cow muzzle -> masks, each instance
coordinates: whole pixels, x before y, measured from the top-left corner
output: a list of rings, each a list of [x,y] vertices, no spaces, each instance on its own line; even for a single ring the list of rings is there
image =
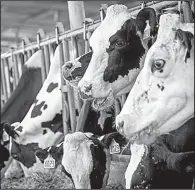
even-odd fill
[[[84,81],[83,81],[82,85],[78,85],[78,90],[79,94],[82,99],[92,99],[92,84],[88,82]]]

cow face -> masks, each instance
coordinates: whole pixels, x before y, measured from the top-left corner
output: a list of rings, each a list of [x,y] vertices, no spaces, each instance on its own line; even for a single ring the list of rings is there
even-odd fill
[[[189,23],[185,24],[181,23],[178,15],[168,13],[160,17],[160,24],[157,39],[147,53],[143,69],[138,76],[121,112],[116,118],[116,122],[117,130],[119,131],[132,141],[137,141],[143,143],[150,143],[154,141],[156,137],[169,132],[178,128],[191,118],[194,116],[194,52],[194,46],[191,41],[194,31],[194,24]]]
[[[146,26],[145,22],[148,18],[148,16],[136,19],[133,18],[128,11],[126,6],[122,5],[113,5],[108,8],[106,17],[97,29],[93,33],[90,39],[90,45],[93,53],[88,67],[82,79],[79,81],[78,86],[79,93],[83,99],[94,99],[93,103],[93,107],[98,110],[103,110],[106,108],[111,106],[114,102],[114,98],[119,95],[125,93],[129,92],[141,68],[140,64],[140,60],[143,56],[145,52],[139,33],[140,31],[142,34]],[[155,12],[153,9],[141,10],[147,12],[150,16],[155,18]],[[142,24],[137,24],[139,22]]]
[[[126,139],[118,133],[111,133],[104,136],[98,137],[95,136],[91,133],[74,132],[76,133],[68,134],[65,137],[63,151],[64,151],[62,160],[62,164],[66,173],[72,178],[75,188],[98,189],[105,187],[108,178],[111,159],[108,149],[111,143],[113,138],[122,146],[126,143]],[[82,156],[82,159],[79,158]]]

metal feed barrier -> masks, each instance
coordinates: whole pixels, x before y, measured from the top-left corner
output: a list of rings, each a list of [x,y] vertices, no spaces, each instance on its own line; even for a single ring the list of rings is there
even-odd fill
[[[1,105],[3,106],[6,101],[7,101],[17,85],[21,75],[21,67],[39,48],[42,53],[42,81],[43,83],[48,74],[50,66],[50,55],[54,53],[54,49],[53,46],[58,45],[60,54],[60,61],[61,69],[64,63],[81,55],[81,51],[79,51],[78,46],[78,39],[83,41],[83,52],[89,52],[89,47],[88,40],[93,32],[99,25],[101,21],[104,18],[107,5],[100,9],[100,16],[101,20],[97,20],[92,23],[85,21],[82,27],[73,30],[65,31],[62,23],[57,23],[55,29],[55,36],[45,38],[45,34],[43,30],[39,29],[37,33],[37,42],[30,43],[28,39],[23,39],[21,47],[19,47],[1,55]],[[67,129],[71,128],[71,132],[80,131],[83,131],[85,121],[91,105],[91,102],[87,100],[84,101],[79,98],[77,91],[73,90],[69,83],[64,81],[62,74],[62,68],[61,71],[61,79],[62,83],[61,87],[63,107],[63,122],[64,136],[70,131]],[[181,10],[180,2],[174,1],[165,1],[163,2],[157,1],[151,2],[130,9],[132,15],[136,16],[137,13],[145,6],[149,6],[153,8],[158,12],[166,8],[175,8]],[[187,9],[188,11],[183,11],[182,18],[187,22],[192,22],[192,16],[190,12],[191,8],[189,3],[183,2],[183,9]],[[126,95],[124,95],[115,101],[115,111],[116,115],[119,113],[126,100]],[[122,161],[129,160],[129,156],[121,155],[114,155],[112,160],[118,161]],[[75,107],[77,101],[79,114],[78,118],[76,118]],[[11,66],[13,75],[12,77],[9,71]],[[70,118],[70,124],[67,122]],[[60,139],[61,142],[64,139]],[[69,113],[67,115],[64,113]]]

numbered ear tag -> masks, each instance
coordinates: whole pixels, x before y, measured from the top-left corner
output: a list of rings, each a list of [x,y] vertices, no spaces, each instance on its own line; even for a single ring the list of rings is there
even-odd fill
[[[146,39],[150,37],[150,28],[147,28],[144,32],[143,39]]]
[[[44,168],[55,168],[55,159],[53,159],[51,155],[47,155],[49,156],[44,160]]]
[[[115,154],[120,153],[120,147],[118,143],[113,139],[111,144],[110,147],[110,154]]]

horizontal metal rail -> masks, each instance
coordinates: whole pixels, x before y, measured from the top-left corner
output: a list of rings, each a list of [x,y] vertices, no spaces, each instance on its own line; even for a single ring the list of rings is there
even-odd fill
[[[55,35],[48,38],[44,39],[40,41],[40,44],[37,44],[37,42],[34,42],[27,45],[22,48],[23,47],[19,47],[12,52],[8,52],[1,55],[1,59],[4,58],[15,55],[15,54],[22,53],[25,51],[31,50],[39,47],[40,46],[38,45],[43,46],[56,42],[56,37]],[[65,32],[59,34],[59,40],[67,39],[65,40],[67,40],[72,37],[82,34],[84,30],[83,28],[84,27],[73,30],[69,30]],[[146,6],[149,6],[157,10],[162,9],[168,6],[173,6],[177,5],[177,1],[167,1],[161,2],[157,1],[159,2],[154,2],[154,4],[150,2],[151,3],[146,4]],[[98,20],[93,23],[86,28],[86,31],[92,31],[97,28],[100,24],[100,20]],[[140,10],[140,6],[138,6],[128,10],[131,11],[132,16],[136,16],[137,14]]]

